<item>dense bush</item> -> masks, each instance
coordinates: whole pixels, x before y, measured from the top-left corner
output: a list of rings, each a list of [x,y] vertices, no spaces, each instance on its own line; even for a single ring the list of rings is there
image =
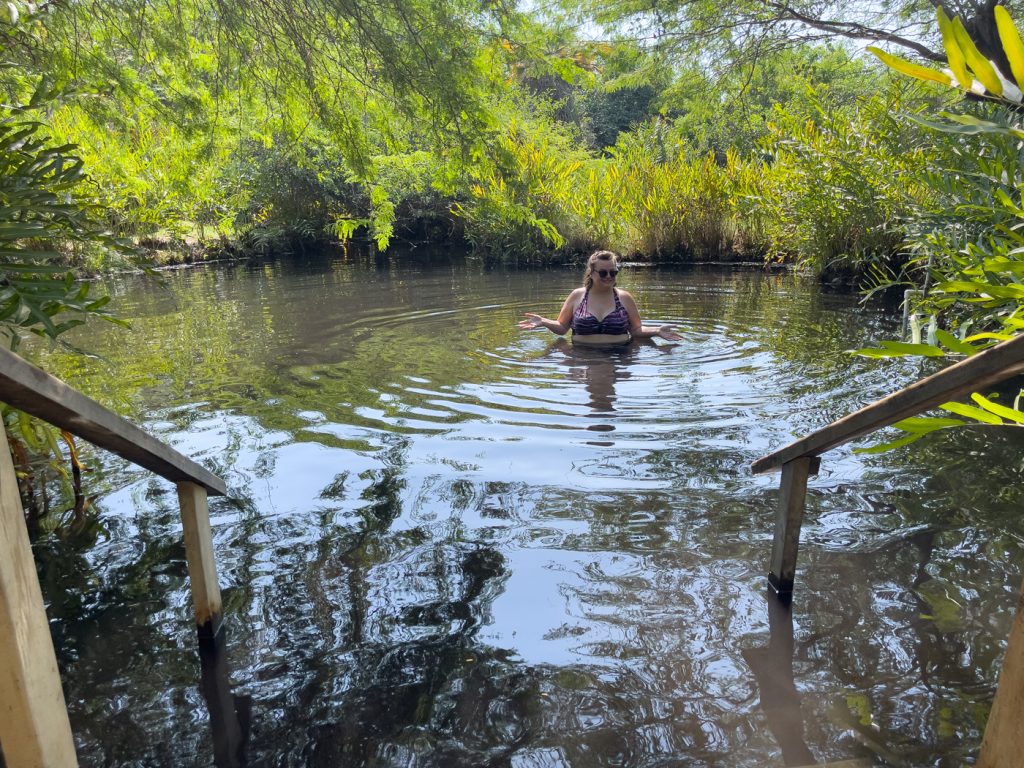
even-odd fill
[[[759,219],[767,241],[769,257],[779,260],[792,257],[815,273],[838,272],[863,273],[872,266],[899,261],[908,220],[929,195],[924,180],[933,150],[928,136],[915,124],[899,116],[908,106],[902,91],[891,91],[846,108],[833,104],[820,104],[815,121],[779,108],[763,146],[769,157],[759,190],[747,201],[749,215]]]

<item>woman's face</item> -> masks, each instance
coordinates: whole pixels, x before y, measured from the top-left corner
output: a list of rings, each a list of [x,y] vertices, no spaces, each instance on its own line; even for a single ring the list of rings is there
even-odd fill
[[[619,270],[615,260],[611,258],[605,259],[596,259],[592,266],[592,276],[595,281],[601,284],[610,286],[614,284]]]

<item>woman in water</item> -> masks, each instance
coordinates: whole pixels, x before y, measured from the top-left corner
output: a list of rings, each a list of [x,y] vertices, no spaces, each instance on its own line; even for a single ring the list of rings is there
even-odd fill
[[[603,250],[593,253],[588,259],[582,287],[573,290],[565,300],[557,320],[552,320],[530,312],[525,313],[526,318],[518,323],[519,327],[527,330],[545,328],[561,336],[571,329],[573,333],[572,339],[574,344],[608,345],[626,344],[634,339],[658,336],[668,340],[679,340],[683,338],[670,324],[657,327],[643,326],[635,301],[629,293],[615,287],[619,266],[618,256],[610,251]]]

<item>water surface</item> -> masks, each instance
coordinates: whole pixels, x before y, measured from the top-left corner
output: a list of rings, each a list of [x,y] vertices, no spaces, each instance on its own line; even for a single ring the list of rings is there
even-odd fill
[[[211,517],[227,622],[224,653],[201,664],[194,635],[176,498],[171,485],[106,454],[92,458],[100,534],[88,541],[44,536],[36,546],[80,759],[84,765],[471,766],[782,766],[858,758],[877,765],[960,765],[977,751],[1021,580],[1020,439],[1015,434],[938,436],[891,454],[864,457],[845,447],[828,454],[810,488],[792,613],[766,599],[764,584],[779,477],[750,475],[752,460],[918,377],[918,363],[865,361],[844,352],[897,333],[890,315],[796,277],[744,269],[629,267],[620,276],[649,322],[673,322],[686,336],[678,345],[658,340],[612,351],[575,348],[547,332],[519,332],[514,323],[527,309],[553,316],[579,277],[578,269],[492,268],[437,254],[409,263],[336,258],[219,265],[167,273],[163,283],[128,277],[112,286],[134,329],[93,328],[73,340],[99,360],[39,349],[39,362],[225,477],[231,497],[211,499]]]

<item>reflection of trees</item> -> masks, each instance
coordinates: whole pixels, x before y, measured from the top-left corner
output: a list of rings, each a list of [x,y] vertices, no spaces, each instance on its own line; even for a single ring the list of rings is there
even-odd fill
[[[381,744],[400,743],[409,731],[425,727],[445,731],[445,722],[485,709],[496,694],[494,682],[485,670],[490,664],[501,662],[494,652],[477,647],[473,639],[504,572],[504,558],[493,549],[472,545],[450,546],[428,544],[432,575],[436,580],[431,591],[418,579],[412,595],[408,585],[390,584],[385,588],[402,593],[388,598],[362,578],[365,600],[352,602],[364,606],[369,616],[353,618],[353,626],[362,626],[362,638],[353,636],[355,664],[340,700],[329,717],[322,718],[310,729],[316,764],[364,765],[378,758]],[[397,607],[404,596],[410,603],[388,618],[395,623],[389,627],[379,614]],[[325,679],[322,686],[331,690],[333,681]],[[352,551],[341,556],[347,561]]]
[[[451,280],[463,288],[417,306],[415,285],[438,272],[366,271],[341,264],[312,273],[321,298],[297,307],[287,269],[271,264],[251,302],[246,269],[198,272],[135,322],[136,334],[96,338],[119,374],[89,371],[75,358],[44,352],[110,402],[158,403],[159,430],[197,433],[213,413],[221,421],[217,456],[205,456],[240,494],[233,501],[215,500],[211,513],[224,519],[229,655],[253,701],[253,761],[356,765],[413,754],[440,764],[506,765],[510,752],[525,744],[561,752],[569,764],[592,764],[615,751],[640,762],[658,749],[643,727],[665,727],[664,743],[692,754],[712,754],[722,746],[699,727],[730,717],[705,700],[677,718],[695,723],[690,733],[666,715],[640,717],[649,682],[622,685],[577,667],[533,668],[488,645],[479,632],[510,571],[500,538],[473,540],[457,527],[460,514],[480,499],[480,485],[443,467],[424,486],[452,530],[431,527],[410,514],[410,455],[418,433],[408,414],[473,383],[493,383],[495,363],[481,361],[480,350],[525,343],[508,312],[487,310],[474,288],[494,293],[493,277]],[[881,545],[803,555],[810,567],[796,600],[808,636],[796,638],[795,671],[828,670],[828,685],[862,696],[874,719],[867,735],[909,754],[929,752],[918,744],[978,743],[977,714],[989,699],[1015,587],[1003,564],[1019,562],[1021,471],[969,454],[987,450],[968,443],[923,443],[901,474],[943,466],[905,495],[894,494],[889,459],[863,486],[865,496],[886,501],[864,511],[895,531]],[[83,701],[72,714],[91,757],[115,740],[125,761],[143,761],[189,730],[187,704],[198,704],[194,642],[183,602],[185,568],[173,511],[154,495],[132,534],[112,532],[135,547],[129,556],[100,545],[91,559],[69,546],[44,555],[64,665],[77,666],[69,698]],[[822,311],[830,299],[795,290],[793,281],[737,272],[702,290],[700,269],[692,287],[659,289],[658,271],[638,270],[628,278],[647,318],[694,318],[689,353],[742,357],[766,351],[792,362],[776,396],[820,399],[823,385],[859,395],[884,382],[882,373],[854,383],[843,350],[860,343],[861,316]],[[726,542],[750,541],[749,490],[742,446],[747,424],[735,419],[668,434],[658,450],[621,445],[614,459],[647,479],[672,480],[675,500],[661,490],[616,491],[588,508],[588,529],[563,541],[566,548],[661,554],[675,571],[691,573],[673,560],[708,544],[696,516],[712,518],[715,536]],[[287,512],[262,509],[259,482],[276,476],[280,443],[300,440],[337,448],[339,467],[321,481],[324,506]],[[578,373],[596,423],[611,421],[636,354],[555,346],[558,375]],[[575,597],[634,627],[649,615],[623,608],[636,580],[596,570],[582,574]],[[572,489],[545,489],[550,515],[578,516],[579,495]],[[673,394],[695,412],[708,407],[701,388],[684,379]],[[508,278],[561,297],[542,273],[509,273]],[[659,624],[629,649],[650,648],[672,633]],[[140,711],[113,708],[137,679]],[[692,671],[684,662],[655,674],[659,685]],[[454,408],[434,417],[433,427],[475,416]],[[807,722],[806,744],[830,743],[819,726]],[[583,711],[608,718],[602,730],[575,720]],[[206,755],[208,734],[202,733],[181,751]],[[690,658],[698,655],[698,637],[680,643]],[[355,471],[344,462],[358,453],[366,461]],[[773,631],[766,653],[784,652]],[[710,564],[695,564],[691,575],[704,577]],[[999,489],[981,505],[978,489]],[[239,467],[257,454],[250,476]],[[603,659],[623,649],[596,648]],[[1009,441],[995,452],[1020,453]]]
[[[315,678],[297,682],[299,700],[318,703],[316,712],[288,707],[270,718],[263,728],[262,746],[280,756],[282,743],[297,745],[314,765],[366,765],[379,758],[382,744],[397,749],[420,729],[446,731],[463,712],[476,717],[500,691],[488,668],[505,663],[499,653],[478,646],[474,639],[505,576],[505,558],[493,547],[457,541],[434,541],[422,531],[390,532],[389,527],[401,509],[394,491],[401,482],[397,473],[387,469],[373,486],[360,528],[332,536],[327,544],[318,544],[318,557],[310,566],[305,577],[319,638],[329,642],[341,632],[345,640],[331,643],[327,651],[344,650],[342,662],[328,667],[314,664]],[[398,549],[402,555],[382,561],[381,551]],[[422,758],[423,748],[412,739],[407,748]],[[275,743],[274,734],[279,728],[288,740]],[[296,738],[296,727],[304,734]]]
[[[995,684],[1002,647],[1009,630],[1015,598],[1013,581],[990,555],[979,557],[972,547],[982,543],[975,534],[918,527],[890,535],[888,545],[846,553],[835,548],[821,552],[805,549],[805,575],[795,598],[808,636],[798,640],[795,654],[798,664],[825,665],[845,696],[833,714],[872,751],[893,764],[918,764],[934,753],[945,754],[954,762],[968,758],[980,744],[985,712]],[[845,595],[842,603],[821,611],[822,604],[838,593]],[[852,590],[853,579],[860,579],[864,586]]]
[[[146,490],[152,508],[134,520],[109,520],[113,537],[123,539],[117,547],[100,540],[87,555],[82,550],[82,542],[51,537],[37,544],[35,553],[48,601],[48,610],[78,752],[83,764],[107,764],[133,761],[155,765],[165,765],[169,755],[202,754],[210,734],[194,727],[192,708],[174,707],[169,692],[195,691],[197,682],[196,636],[189,608],[172,596],[188,596],[185,555],[178,522],[178,501],[155,481]],[[174,734],[178,743],[164,743],[162,734]],[[132,680],[129,696],[125,690],[125,679]]]

